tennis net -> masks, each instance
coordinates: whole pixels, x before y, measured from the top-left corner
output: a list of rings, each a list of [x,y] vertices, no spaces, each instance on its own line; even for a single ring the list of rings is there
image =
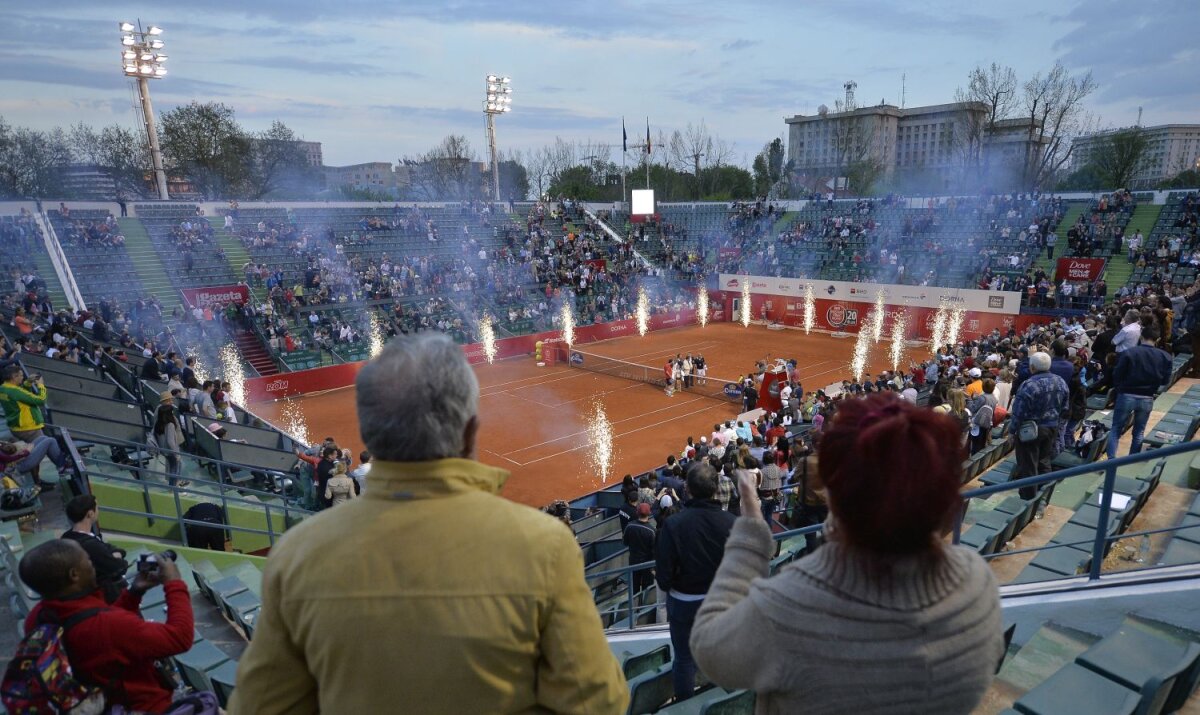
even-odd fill
[[[567,362],[570,367],[586,371],[615,377],[665,388],[666,381],[663,366],[653,367],[572,348],[569,352]],[[686,394],[694,394],[728,402],[741,400],[741,391],[736,381],[709,375],[705,377],[694,376],[690,387],[675,386],[677,391]]]

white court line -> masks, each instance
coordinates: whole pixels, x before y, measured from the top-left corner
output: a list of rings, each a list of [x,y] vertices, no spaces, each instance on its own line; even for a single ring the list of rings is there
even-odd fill
[[[568,372],[570,368],[566,368],[559,370],[550,371],[541,374],[500,383],[490,384],[480,388],[481,392],[496,387],[501,387],[507,385],[538,379],[552,375],[560,374],[564,372]]]
[[[614,436],[614,440],[623,437],[648,429],[655,428],[685,418],[691,417],[719,406],[714,404],[713,407],[709,407],[683,414],[648,425],[630,430],[629,432],[622,433]],[[528,466],[549,459],[590,447],[591,446],[585,443],[564,451],[538,458],[525,463],[520,466]]]
[[[663,348],[657,350],[617,357],[606,355],[599,353],[592,353],[603,357],[607,357],[620,360],[631,361],[632,359],[648,355],[667,355],[674,354],[671,352],[665,352]],[[706,346],[717,346],[719,343],[715,341],[709,340],[700,342],[685,344],[673,349],[674,352],[681,352],[688,348]]]
[[[633,416],[612,422],[614,426],[618,424],[656,413],[692,404],[701,400],[707,400],[708,398],[701,397],[684,402],[679,403],[647,412],[643,412]],[[586,429],[578,432],[565,435],[536,444],[528,446],[505,453],[509,455],[532,449],[566,439],[586,434]]]
[[[495,452],[491,450],[483,449],[482,452],[486,453],[507,461],[514,465],[519,466],[525,466],[501,454]]]

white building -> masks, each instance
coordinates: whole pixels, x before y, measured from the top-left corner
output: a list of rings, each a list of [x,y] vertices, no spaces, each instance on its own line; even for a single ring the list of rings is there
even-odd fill
[[[784,119],[789,128],[788,157],[794,172],[823,181],[847,174],[849,163],[870,158],[882,168],[882,183],[906,190],[943,191],[970,187],[960,185],[968,181],[1001,190],[1016,187],[1022,176],[1022,167],[1036,157],[1044,140],[1039,131],[1030,131],[1031,122],[1026,118],[997,122],[989,137],[985,130],[987,106],[979,101],[903,108],[883,103],[846,112],[821,111],[816,115],[798,115]]]
[[[1185,170],[1200,169],[1200,124],[1168,124],[1142,128],[1147,135],[1148,145],[1143,167],[1130,188],[1151,188],[1160,182],[1171,178]],[[1118,131],[1114,129],[1078,137],[1073,141],[1072,168],[1077,170],[1090,162],[1092,154],[1105,138]]]

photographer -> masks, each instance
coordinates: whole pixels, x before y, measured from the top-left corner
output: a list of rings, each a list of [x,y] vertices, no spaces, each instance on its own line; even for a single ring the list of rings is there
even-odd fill
[[[194,620],[188,591],[170,552],[143,558],[138,564],[138,572],[130,588],[122,593],[112,606],[107,605],[97,583],[95,568],[85,549],[73,540],[61,539],[44,542],[27,553],[19,564],[20,579],[43,598],[28,616],[25,624],[26,632],[47,621],[60,623],[79,615],[65,631],[63,639],[75,676],[102,689],[109,705],[118,705],[141,712],[162,713],[171,707],[174,685],[168,685],[159,672],[156,660],[187,652],[193,643]],[[166,623],[146,622],[138,612],[143,593],[162,584],[167,606]]]

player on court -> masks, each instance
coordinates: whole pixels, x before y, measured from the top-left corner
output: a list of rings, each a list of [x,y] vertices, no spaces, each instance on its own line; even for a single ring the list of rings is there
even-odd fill
[[[707,381],[706,377],[707,373],[706,361],[703,355],[698,353],[693,359],[693,368],[697,378],[698,384],[707,386]]]

